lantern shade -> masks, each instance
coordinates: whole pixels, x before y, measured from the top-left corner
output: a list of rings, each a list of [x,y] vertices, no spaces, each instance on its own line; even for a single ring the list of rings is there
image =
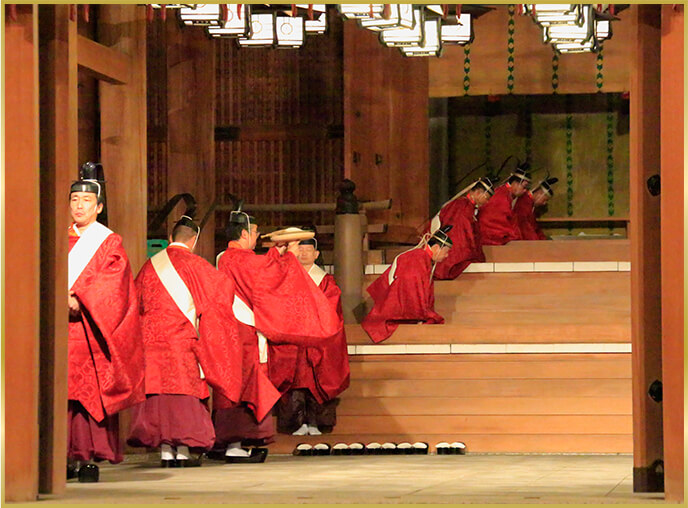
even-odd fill
[[[384,17],[378,18],[372,18],[368,17],[359,19],[359,23],[361,27],[376,31],[401,28],[412,29],[414,25],[413,7],[412,4],[389,4],[390,10],[390,15],[386,20]]]
[[[305,33],[304,30],[304,19],[301,17],[297,17],[277,16],[275,19],[275,35],[277,47],[286,48],[297,48],[303,45]]]
[[[305,19],[304,24],[304,31],[308,34],[320,35],[325,33],[327,29],[327,13],[323,11],[319,16],[312,20]]]
[[[422,45],[409,46],[401,47],[399,48],[403,55],[411,57],[424,56],[434,56],[439,57],[442,49],[441,38],[441,21],[437,18],[432,19],[426,19],[424,22],[424,39]]]
[[[545,38],[545,42],[584,42],[590,39],[594,34],[594,29],[592,9],[591,4],[583,7],[582,13],[583,15],[583,23],[579,25],[575,23],[569,24],[560,24],[544,27]]]
[[[218,26],[210,26],[206,29],[210,35],[214,37],[247,37],[250,33],[250,26],[249,22],[250,16],[250,5],[244,4],[227,4],[228,9],[227,22]]]
[[[444,44],[467,44],[473,40],[473,32],[471,15],[467,13],[462,13],[459,17],[455,16],[452,16],[442,22],[441,29],[441,42]]]
[[[250,17],[251,31],[249,37],[240,37],[236,40],[239,46],[270,47],[274,45],[275,39],[275,17],[274,13],[253,13]]]
[[[410,29],[406,28],[401,29],[385,30],[381,31],[379,37],[380,42],[386,46],[391,47],[414,46],[422,45],[424,41],[424,18],[423,11],[419,8],[413,8],[414,23],[414,27]]]
[[[338,4],[338,10],[346,19],[375,18],[382,18],[385,4]]]
[[[196,4],[195,8],[183,7],[179,11],[179,16],[183,24],[189,26],[211,26],[209,25],[220,26],[222,23],[222,18],[220,4]]]

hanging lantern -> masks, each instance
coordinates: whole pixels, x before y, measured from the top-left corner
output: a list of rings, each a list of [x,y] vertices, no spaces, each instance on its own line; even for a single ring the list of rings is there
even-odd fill
[[[526,4],[526,12],[532,15],[535,22],[542,26],[547,26],[559,24],[582,24],[582,16],[580,4]]]
[[[276,16],[275,19],[275,28],[276,46],[282,48],[297,48],[303,45],[305,32],[304,31],[304,18],[300,17]]]
[[[227,4],[227,21],[219,26],[209,26],[207,30],[209,34],[214,37],[248,37],[250,33],[250,26],[249,22],[250,16],[250,5],[246,4]]]
[[[236,39],[240,47],[273,47],[275,40],[275,17],[274,13],[255,13],[250,16],[251,33],[249,37],[240,37]]]
[[[341,15],[348,19],[372,18],[379,19],[383,18],[383,15],[385,4],[338,4],[338,9]]]
[[[324,34],[327,29],[327,13],[323,12],[316,18],[312,20],[305,18],[304,29],[307,34],[320,35]]]
[[[549,43],[566,42],[577,42],[581,43],[589,40],[594,34],[594,30],[592,9],[592,5],[585,5],[582,9],[582,22],[580,25],[576,23],[564,24],[557,24],[544,27],[545,38],[545,42]]]
[[[426,19],[424,22],[424,36],[422,44],[402,47],[399,48],[403,55],[411,57],[426,56],[432,56],[439,57],[442,49],[441,40],[441,23],[438,17],[433,19]]]
[[[183,24],[189,26],[219,26],[223,23],[220,4],[196,4],[195,7],[182,7],[179,11],[179,16]]]
[[[414,24],[413,28],[404,28],[381,31],[379,37],[380,42],[386,46],[391,47],[414,46],[422,45],[424,37],[424,15],[422,9],[414,7],[413,12],[414,20]]]
[[[441,42],[444,44],[467,44],[473,40],[473,31],[471,15],[467,13],[463,13],[459,16],[448,16],[447,19],[443,20],[441,27]]]
[[[411,29],[414,27],[413,4],[389,4],[389,11],[388,18],[380,17],[370,17],[358,19],[361,27],[376,31],[401,28]]]

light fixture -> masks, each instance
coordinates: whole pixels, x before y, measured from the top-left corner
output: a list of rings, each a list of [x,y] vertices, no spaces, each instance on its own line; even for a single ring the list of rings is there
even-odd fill
[[[214,37],[247,37],[250,32],[250,26],[249,22],[250,16],[250,5],[244,4],[227,4],[228,11],[227,14],[227,21],[219,26],[208,26],[207,30],[210,35]]]
[[[306,18],[304,24],[304,29],[307,34],[320,35],[324,34],[327,29],[327,13],[323,12],[316,18],[312,20]]]
[[[303,45],[304,41],[304,18],[300,17],[276,16],[275,19],[275,34],[277,47],[286,48],[297,48]]]
[[[447,19],[443,20],[441,28],[441,42],[444,44],[466,44],[472,41],[473,37],[472,21],[470,13],[461,13],[460,16],[448,16]]]
[[[220,4],[195,4],[195,7],[182,7],[179,11],[179,16],[183,24],[189,26],[206,26],[213,25],[218,26],[222,24],[222,17]]]
[[[361,27],[376,31],[401,28],[411,29],[414,27],[413,4],[389,4],[389,13],[387,18],[383,17],[378,18],[374,17],[360,18],[359,23]]]
[[[567,42],[557,43],[553,44],[554,48],[561,53],[575,53],[596,52],[599,48],[597,42],[593,38],[583,43],[575,42]]]
[[[612,32],[611,21],[607,20],[598,20],[595,24],[595,38],[599,41],[610,39],[612,36]]]
[[[595,34],[593,20],[592,5],[584,5],[582,8],[582,22],[580,25],[576,23],[566,24],[557,24],[543,27],[545,43],[571,42],[577,42],[581,43],[589,40]]]
[[[250,17],[251,32],[249,37],[240,37],[236,40],[240,47],[270,47],[274,45],[275,40],[275,17],[274,13],[252,13]]]
[[[424,15],[422,9],[414,7],[413,12],[414,20],[414,24],[413,28],[404,28],[389,30],[384,30],[380,32],[379,39],[382,44],[389,47],[416,46],[424,44]]]
[[[338,11],[347,19],[374,18],[378,19],[383,17],[383,15],[385,4],[338,4]]]
[[[442,49],[441,40],[441,23],[438,17],[431,19],[426,19],[424,22],[424,34],[423,43],[420,45],[407,46],[399,48],[403,55],[411,57],[426,56],[434,56],[439,57]]]
[[[580,6],[582,4],[525,4],[527,13],[531,14],[535,22],[543,27],[560,24],[582,24],[582,16]]]

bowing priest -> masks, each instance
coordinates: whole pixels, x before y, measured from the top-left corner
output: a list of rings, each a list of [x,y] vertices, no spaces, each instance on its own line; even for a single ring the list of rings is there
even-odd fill
[[[349,365],[341,302],[341,292],[336,284],[333,276],[325,272],[316,262],[320,254],[317,248],[317,239],[313,237],[299,242],[297,259],[308,275],[323,293],[339,317],[339,332],[332,339],[316,347],[304,347],[287,344],[269,344],[269,369],[270,379],[282,395],[276,406],[277,430],[282,433],[290,433],[294,435],[318,435],[331,432],[336,423],[336,406],[338,402],[337,396],[349,386]]]
[[[69,312],[68,345],[68,478],[77,476],[80,482],[98,482],[100,469],[91,461],[107,460],[113,463],[121,462],[123,458],[119,438],[119,425],[118,412],[144,400],[144,361],[142,337],[134,282],[129,261],[122,245],[122,238],[96,220],[103,211],[104,183],[82,173],[82,179],[72,184],[70,191],[70,209],[73,223],[69,230],[68,304]]]
[[[518,198],[527,192],[531,179],[530,175],[527,170],[529,164],[525,163],[515,169],[509,176],[506,183],[497,188],[489,201],[480,210],[478,216],[478,223],[483,245],[503,245],[511,241],[520,240],[521,236],[516,216],[513,209],[515,203]]]
[[[459,276],[471,262],[485,262],[478,221],[479,208],[485,205],[494,193],[493,185],[489,178],[483,177],[472,184],[464,195],[460,193],[442,206],[440,210],[431,221],[430,232],[433,233],[439,229],[442,224],[452,224],[453,228],[447,234],[454,244],[447,258],[435,266],[434,278],[440,280],[452,280]]]
[[[514,211],[522,240],[546,240],[547,238],[537,223],[537,219],[544,211],[548,202],[553,195],[553,190],[552,186],[559,180],[555,177],[551,178],[548,177],[539,183],[532,191],[528,191],[518,198],[514,206]]]
[[[303,269],[297,259],[298,241],[284,242],[272,247],[266,255],[257,255],[254,251],[258,237],[256,219],[242,211],[240,206],[231,212],[227,229],[229,243],[226,250],[218,256],[218,269],[229,276],[235,283],[233,311],[239,323],[239,333],[243,346],[243,387],[240,405],[228,404],[221,395],[213,399],[213,417],[216,433],[216,446],[224,447],[226,462],[263,462],[267,454],[267,448],[257,448],[272,441],[275,433],[270,411],[281,395],[268,378],[268,341],[303,346],[314,346],[330,340],[341,331],[341,319],[326,297]],[[249,451],[241,446],[255,446]]]
[[[390,337],[400,323],[412,323],[441,324],[445,319],[434,311],[434,292],[433,273],[435,265],[448,258],[452,245],[452,241],[448,234],[453,225],[444,225],[430,236],[423,239],[419,245],[397,256],[390,267],[366,289],[374,301],[374,306],[361,324],[373,342],[378,343]]]
[[[200,232],[198,225],[189,216],[183,215],[173,228],[169,246],[156,254],[144,264],[136,279],[144,338],[146,400],[133,408],[129,445],[161,449],[161,467],[186,467],[199,465],[202,453],[210,450],[215,443],[215,433],[207,403],[209,398],[208,384],[227,400],[236,403],[240,400],[242,348],[232,310],[234,283],[201,257],[193,254]]]

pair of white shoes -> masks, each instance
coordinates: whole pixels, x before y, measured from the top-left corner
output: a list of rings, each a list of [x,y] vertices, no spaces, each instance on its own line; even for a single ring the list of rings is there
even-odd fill
[[[168,444],[161,444],[161,460],[165,461],[180,460],[189,460],[191,456],[188,446],[179,446],[175,448]]]
[[[313,425],[309,425],[304,423],[301,427],[291,434],[296,436],[311,435],[317,436],[318,435],[322,435],[317,426]]]

